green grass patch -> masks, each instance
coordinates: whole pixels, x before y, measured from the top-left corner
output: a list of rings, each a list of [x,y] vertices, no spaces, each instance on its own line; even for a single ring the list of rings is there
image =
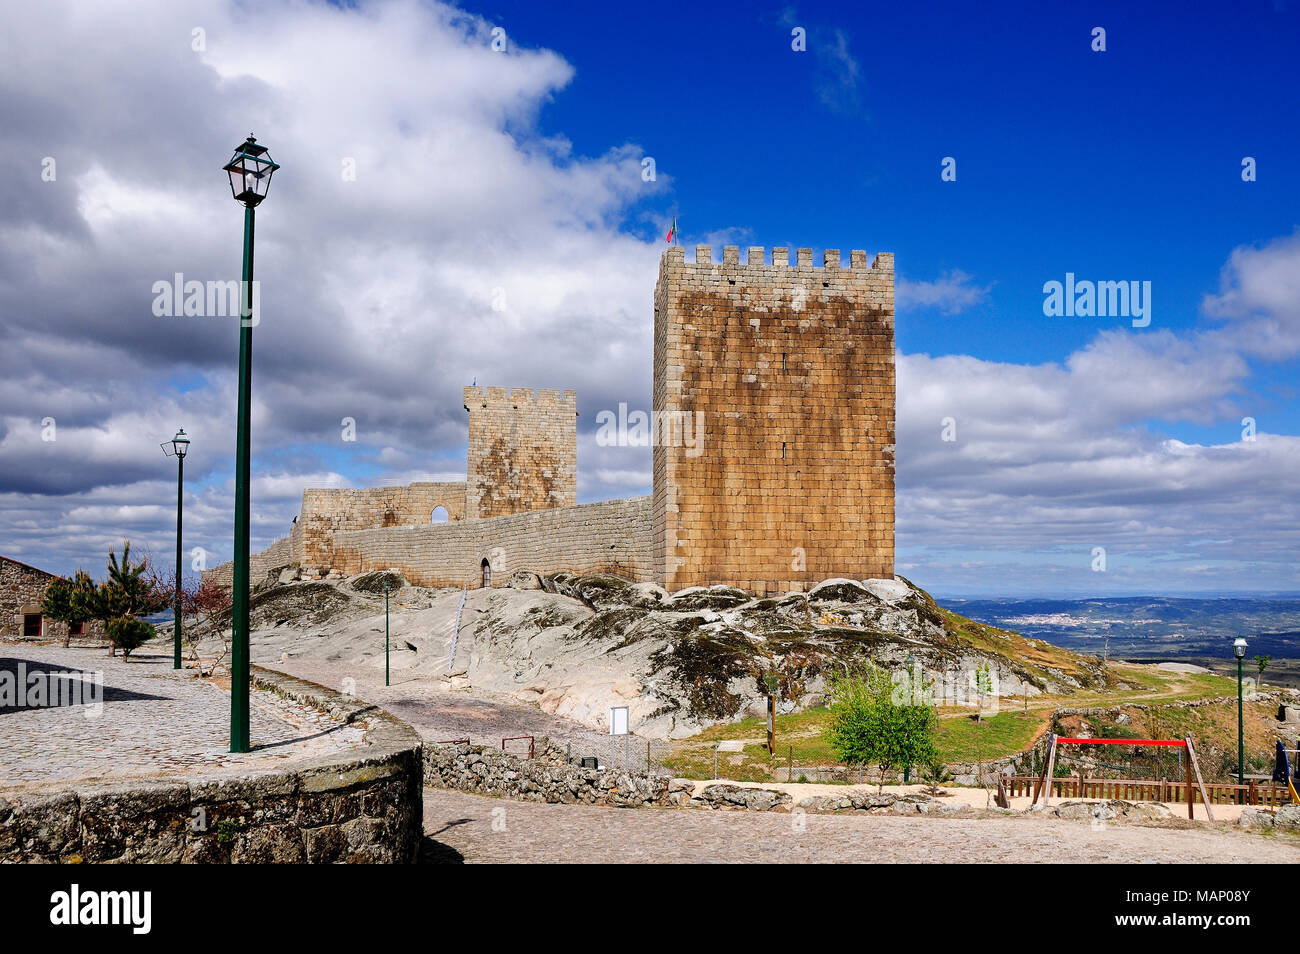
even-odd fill
[[[796,780],[802,767],[835,765],[839,763],[823,735],[830,716],[825,706],[776,718],[776,757],[769,761],[765,744],[765,720],[753,718],[713,727],[695,737],[677,743],[673,755],[663,762],[677,776],[696,779],[713,778],[715,743],[727,740],[748,740],[742,752],[718,754],[719,775],[742,781],[785,781],[789,775],[788,762],[792,750]],[[1038,714],[1005,711],[978,723],[964,715],[940,719],[936,739],[940,757],[946,762],[991,760],[1027,749],[1043,720]]]
[[[986,717],[980,722],[964,715],[940,719],[936,741],[940,756],[945,762],[965,762],[986,761],[1021,752],[1027,748],[1044,720],[1032,713],[1002,712],[994,716]]]

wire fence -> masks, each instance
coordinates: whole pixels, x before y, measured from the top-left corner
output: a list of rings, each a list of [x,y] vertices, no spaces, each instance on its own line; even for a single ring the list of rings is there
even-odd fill
[[[552,751],[557,755],[562,753],[565,763],[603,770],[669,777],[673,775],[670,765],[673,749],[669,743],[641,738],[630,734],[598,738],[586,735],[559,741],[551,740]]]

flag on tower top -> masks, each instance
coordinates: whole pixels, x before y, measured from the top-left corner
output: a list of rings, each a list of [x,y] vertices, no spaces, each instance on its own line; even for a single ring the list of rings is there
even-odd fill
[[[673,242],[677,235],[676,219],[674,215],[670,229],[666,237],[666,242],[670,244]]]

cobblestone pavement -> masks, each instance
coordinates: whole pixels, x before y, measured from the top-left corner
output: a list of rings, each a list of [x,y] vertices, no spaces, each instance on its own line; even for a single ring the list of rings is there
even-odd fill
[[[1289,836],[1266,838],[1256,834],[1221,828],[1182,829],[1117,825],[1095,829],[1087,822],[1040,818],[945,819],[924,817],[804,815],[804,831],[796,830],[798,816],[760,813],[554,805],[499,799],[426,787],[424,794],[425,862],[628,863],[700,862],[851,863],[907,862],[1188,863],[1300,863],[1300,840]]]
[[[88,704],[45,707],[28,693],[27,707],[13,706],[14,698],[0,703],[0,786],[10,786],[183,773],[189,769],[241,771],[271,763],[287,762],[361,744],[364,735],[359,727],[347,726],[315,709],[257,690],[250,698],[252,753],[237,755],[228,752],[230,694],[186,669],[178,673],[171,668],[171,657],[150,649],[132,655],[129,661],[107,655],[107,647],[0,643],[0,690],[14,691],[13,676],[24,674],[27,684],[71,687],[93,692],[81,674],[103,673],[102,706]]]

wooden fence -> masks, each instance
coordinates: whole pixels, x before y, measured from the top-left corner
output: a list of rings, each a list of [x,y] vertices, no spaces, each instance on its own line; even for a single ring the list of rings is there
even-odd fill
[[[1168,803],[1187,803],[1189,786],[1185,783],[1165,780],[1139,780],[1096,778],[1076,775],[1053,778],[1050,795],[1054,798],[1118,799],[1128,801],[1156,801]],[[1245,785],[1233,783],[1206,783],[1205,788],[1210,804],[1245,804],[1276,808],[1291,803],[1287,787],[1280,785],[1251,782]],[[1005,776],[1007,793],[1012,797],[1032,795],[1039,778],[1032,776]],[[1192,790],[1193,801],[1200,802],[1194,786]]]

